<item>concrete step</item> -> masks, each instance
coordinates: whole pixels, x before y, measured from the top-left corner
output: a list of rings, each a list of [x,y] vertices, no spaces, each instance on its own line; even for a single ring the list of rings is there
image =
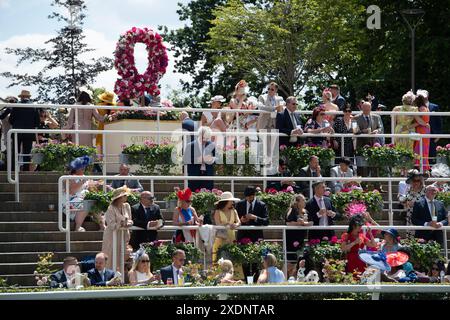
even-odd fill
[[[42,232],[26,232],[23,231],[19,232],[0,232],[0,243],[5,242],[29,242],[52,241],[65,241],[66,237],[66,234],[58,231]],[[72,232],[70,237],[72,241],[102,241],[103,237],[103,232],[99,231],[89,231],[85,232]]]
[[[0,253],[0,263],[34,263],[38,261],[40,255],[47,253],[49,253],[45,251],[38,251],[34,252],[12,252]],[[80,262],[83,258],[83,257],[95,255],[99,252],[97,251],[85,251],[73,252],[69,253],[65,252],[54,252],[54,256],[52,260],[55,262],[61,262],[68,256],[75,256]]]
[[[6,274],[1,276],[4,280],[5,279],[8,285],[18,285],[21,287],[29,287],[36,286],[36,280],[34,275],[32,274]]]
[[[53,222],[57,221],[57,211],[49,212],[33,212],[0,212],[0,222],[15,222],[26,221],[47,222]]]
[[[0,275],[3,274],[8,274],[12,275],[19,274],[33,274],[37,267],[37,263],[36,262],[32,262],[30,263],[0,263]],[[63,263],[61,262],[55,262],[54,265],[53,270],[61,270],[62,268]]]
[[[51,242],[6,242],[0,243],[0,252],[23,252],[44,251],[51,252],[58,251],[62,251],[66,250],[66,245],[65,241]],[[71,241],[71,251],[101,251],[102,241]]]
[[[10,201],[0,201],[1,205],[0,206],[0,215],[4,212],[48,212],[49,210],[49,204],[54,204],[56,207],[57,203],[58,202],[41,202],[37,201],[29,202],[24,201],[20,202]]]
[[[57,222],[46,222],[24,221],[19,222],[4,222],[0,223],[0,232],[33,232],[54,231],[59,231],[58,224]],[[88,231],[98,231],[99,227],[96,223],[92,222],[84,222],[83,227]],[[74,223],[71,223],[71,230],[74,230]]]

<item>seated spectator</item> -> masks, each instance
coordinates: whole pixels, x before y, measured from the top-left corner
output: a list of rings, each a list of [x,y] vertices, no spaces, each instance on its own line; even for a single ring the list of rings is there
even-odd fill
[[[192,226],[199,225],[199,218],[195,209],[191,206],[192,202],[192,192],[188,187],[187,189],[178,191],[177,193],[178,201],[178,205],[175,209],[173,216],[173,225],[178,226]],[[177,230],[175,237],[175,243],[186,242],[195,242],[196,234],[196,230]]]
[[[330,123],[325,118],[325,109],[321,107],[316,107],[313,112],[312,116],[305,125],[304,133],[317,134],[330,134],[334,133],[334,130]],[[308,144],[313,145],[328,147],[330,143],[330,139],[323,136],[318,137],[308,137],[307,140]]]
[[[394,253],[397,252],[400,247],[401,247],[398,241],[399,235],[397,230],[395,229],[389,229],[381,232],[381,234],[384,240],[381,245],[380,252],[382,252],[386,254],[390,253]]]
[[[433,283],[440,283],[441,281],[441,275],[442,275],[444,279],[443,279],[445,282],[445,265],[443,261],[439,260],[434,260],[430,270],[428,274],[430,278],[430,282]]]
[[[137,251],[142,243],[149,243],[157,240],[158,230],[164,226],[164,219],[160,211],[160,206],[154,203],[154,197],[152,193],[147,191],[141,192],[140,203],[135,205],[131,209],[132,213],[133,225],[141,228],[145,230],[132,230],[130,243],[135,251]]]
[[[67,288],[73,286],[68,282],[74,281],[73,277],[76,272],[76,268],[78,265],[78,260],[74,257],[70,256],[65,258],[63,262],[63,269],[55,273],[50,276],[50,288]]]
[[[155,276],[151,273],[151,264],[150,259],[143,249],[139,249],[135,254],[133,260],[133,264],[131,269],[128,274],[129,280],[130,285],[137,286],[148,285],[155,281],[159,280],[159,278]]]
[[[139,180],[129,180],[126,179],[122,180],[113,180],[111,184],[106,187],[110,191],[125,186],[129,188],[131,192],[142,192],[144,189],[140,183]],[[130,170],[129,166],[125,164],[121,164],[119,170],[119,174],[115,176],[128,177],[133,176],[130,172],[129,174]]]
[[[171,278],[173,285],[178,285],[179,278],[182,277],[183,271],[182,269],[185,262],[186,258],[185,252],[182,250],[177,250],[173,252],[172,257],[172,261],[173,261],[171,265],[163,268],[160,270],[161,276],[161,278],[164,284],[167,284],[167,280]]]
[[[286,221],[286,226],[312,226],[313,222],[308,220],[308,214],[305,208],[306,204],[305,197],[301,194],[295,195],[295,197],[287,214]],[[289,261],[296,260],[296,254],[292,253],[303,248],[304,241],[307,236],[307,230],[286,230],[286,245],[288,253],[287,257]]]
[[[309,165],[301,169],[299,175],[301,177],[322,177],[323,175],[319,162],[319,158],[316,156],[311,156],[309,160]],[[303,181],[299,183],[299,185],[303,194],[307,197],[311,196],[310,195],[310,183],[307,181]]]
[[[218,262],[221,272],[217,279],[218,280],[220,284],[243,284],[243,281],[239,280],[234,280],[234,270],[232,262],[229,260],[224,260],[222,257]]]
[[[350,167],[351,163],[350,159],[348,158],[341,158],[339,161],[339,165],[332,168],[331,167],[330,176],[333,177],[353,177],[354,175],[353,169]],[[331,181],[330,184],[331,191],[334,193],[340,192],[343,188],[344,186],[344,182],[342,181]]]
[[[324,182],[318,182],[313,185],[314,195],[307,203],[305,208],[308,213],[308,218],[314,222],[314,226],[329,226],[334,225],[334,220],[338,218],[338,215],[335,211],[335,209],[330,199],[330,198],[324,196],[326,190]],[[334,230],[309,230],[309,240],[321,239],[320,240],[324,237],[332,238],[335,234]]]
[[[302,256],[298,256],[296,267],[297,267],[296,280],[298,282],[317,283],[321,280],[320,279],[318,272],[313,269],[313,263],[309,254],[307,253],[306,253]]]
[[[417,226],[427,226],[435,229],[439,229],[444,226],[448,226],[448,213],[442,201],[435,199],[438,189],[433,185],[428,185],[425,190],[425,196],[420,198],[414,205],[411,219],[413,224]],[[444,242],[442,231],[435,230],[433,231],[425,231],[417,230],[415,236],[417,238],[421,238],[427,240],[434,240],[443,246]]]
[[[349,224],[348,231],[342,235],[342,241],[341,248],[344,254],[346,254],[347,265],[346,266],[346,272],[351,273],[355,272],[355,271],[363,273],[366,267],[365,263],[360,259],[358,254],[360,249],[362,249],[366,246],[371,247],[376,247],[376,243],[373,236],[372,232],[368,229],[369,238],[367,238],[362,231],[362,227],[364,224],[363,218],[359,215],[354,215],[356,216],[351,217]]]
[[[258,284],[265,283],[282,283],[286,281],[285,277],[283,272],[277,268],[277,260],[276,258],[273,254],[269,253],[267,255],[263,257],[263,269],[259,277],[257,282]]]
[[[106,268],[106,262],[108,258],[104,253],[98,253],[95,258],[95,267],[87,272],[90,283],[93,286],[117,286],[121,284],[121,279],[120,274],[116,275],[114,271]]]
[[[294,192],[301,192],[300,187],[297,186],[295,181],[293,181],[289,179],[281,179],[277,181],[268,181],[267,188],[272,188],[278,191],[287,190],[290,186]],[[292,173],[288,170],[287,165],[285,160],[281,159],[280,158],[277,173],[268,176],[272,177],[292,177]]]

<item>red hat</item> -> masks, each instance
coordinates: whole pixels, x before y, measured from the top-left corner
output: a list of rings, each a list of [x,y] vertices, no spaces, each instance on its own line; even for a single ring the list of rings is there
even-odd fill
[[[402,252],[398,252],[394,253],[391,253],[387,254],[387,263],[392,267],[396,267],[401,266],[406,263],[409,259],[409,257],[406,253]]]
[[[192,195],[192,191],[188,188],[187,189],[178,191],[177,194],[178,199],[182,201],[186,201],[190,200],[190,199]]]

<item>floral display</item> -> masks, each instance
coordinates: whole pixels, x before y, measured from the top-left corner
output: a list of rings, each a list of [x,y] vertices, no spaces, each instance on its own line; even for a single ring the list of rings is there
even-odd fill
[[[34,274],[37,286],[42,287],[46,287],[50,286],[50,275],[55,272],[57,271],[54,264],[52,260],[55,254],[51,253],[44,253],[46,254],[41,254],[38,256],[38,260],[36,269],[34,272]]]
[[[95,215],[99,213],[106,212],[111,202],[113,191],[108,192],[100,191],[90,191],[85,194],[84,199],[86,201],[90,200],[96,203],[90,208],[89,212],[91,215]],[[140,202],[140,195],[137,193],[131,193],[128,197],[127,202],[132,206]]]
[[[214,208],[215,204],[220,198],[220,196],[224,191],[217,189],[210,190],[202,188],[204,189],[197,189],[192,195],[192,205],[196,210],[198,215],[206,215],[211,213]],[[174,188],[176,189],[163,199],[168,202],[171,200],[177,200],[177,193],[179,190],[179,188]]]
[[[438,162],[443,162],[447,164],[449,164],[450,162],[450,144],[445,145],[447,146],[437,146],[436,151]]]
[[[269,218],[271,221],[284,220],[288,209],[295,195],[292,189],[293,188],[278,192],[276,189],[272,189],[268,188],[265,192],[259,192],[257,195],[258,199],[265,203],[267,206],[269,214]]]
[[[198,263],[202,258],[202,251],[190,243],[181,243],[175,244],[169,243],[165,243],[161,241],[156,241],[143,245],[145,251],[149,256],[151,263],[151,267],[153,271],[158,270],[172,263],[172,254],[175,250],[180,249],[185,251],[186,256],[186,261],[191,261],[194,263]]]
[[[313,263],[316,269],[320,269],[324,263],[326,259],[332,259],[339,260],[342,256],[341,244],[341,240],[335,236],[330,239],[327,236],[322,239],[311,239],[305,246],[305,251],[308,251],[311,257]]]
[[[158,112],[156,111],[145,110],[141,111],[121,109],[122,110],[112,112],[106,119],[106,122],[109,123],[127,119],[134,120],[157,120],[158,116]],[[162,100],[161,105],[165,108],[174,108],[174,111],[170,111],[166,110],[159,112],[159,116],[160,120],[165,121],[179,121],[180,115],[178,111],[175,111],[173,104],[170,100]]]
[[[131,99],[141,97],[147,93],[153,96],[159,96],[160,92],[158,86],[158,82],[166,72],[168,64],[168,57],[166,48],[163,43],[163,39],[159,34],[148,28],[138,28],[134,27],[121,35],[116,47],[115,56],[115,66],[120,77],[116,82],[114,91],[118,96],[120,100]],[[142,43],[146,45],[148,53],[148,66],[144,74],[140,74],[135,66],[134,49],[136,43]]]
[[[326,148],[315,146],[311,146],[307,145],[292,146],[288,147],[284,145],[280,145],[280,158],[283,158],[287,160],[287,165],[290,172],[295,176],[299,175],[301,169],[309,164],[309,158],[314,155],[318,157],[320,163],[323,167],[330,166],[335,158],[335,154],[334,150],[330,148]]]
[[[413,161],[415,157],[413,151],[393,144],[381,145],[378,143],[376,143],[372,146],[367,145],[357,150],[357,155],[365,158],[368,162],[369,166],[382,168],[390,166],[398,168],[407,168],[413,166]]]
[[[342,192],[331,195],[331,199],[336,210],[342,213],[345,213],[348,217],[348,205],[355,205],[352,210],[352,213],[363,208],[359,205],[357,206],[354,204],[362,204],[366,207],[366,211],[371,213],[375,213],[381,211],[383,207],[383,199],[381,195],[377,190],[365,192],[361,190],[352,190],[348,192]]]
[[[279,262],[283,260],[282,253],[282,248],[279,244],[263,241],[258,241],[254,243],[248,238],[244,238],[239,241],[235,241],[234,243],[225,244],[220,247],[216,255],[225,259],[230,259],[236,265],[247,263],[250,264],[261,264],[262,260],[263,254],[269,252],[275,255],[275,256]]]
[[[446,258],[442,255],[441,250],[440,244],[434,241],[426,241],[423,239],[409,238],[407,239],[402,239],[400,243],[404,247],[408,248],[410,253],[410,257],[409,261],[413,264],[415,270],[423,272],[428,272],[436,260],[446,261]]]
[[[356,215],[360,215],[365,213],[366,211],[367,213],[367,207],[363,202],[357,201],[352,201],[351,203],[347,205],[346,210],[345,208],[346,217],[350,219],[352,216]]]

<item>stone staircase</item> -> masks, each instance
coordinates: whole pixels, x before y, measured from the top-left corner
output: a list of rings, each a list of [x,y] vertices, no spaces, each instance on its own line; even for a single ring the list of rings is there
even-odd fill
[[[76,232],[71,232],[71,253],[66,253],[65,234],[59,231],[57,220],[57,211],[49,211],[49,204],[58,205],[57,182],[59,175],[55,173],[41,173],[21,174],[20,179],[21,203],[14,202],[14,185],[7,183],[6,173],[0,173],[0,277],[6,279],[9,284],[17,284],[21,286],[35,286],[36,282],[33,275],[39,254],[50,252],[55,253],[54,260],[58,269],[62,265],[62,261],[66,256],[71,255],[81,259],[87,256],[94,255],[101,250],[102,238],[102,233],[94,222],[88,221],[83,224],[87,231],[82,233]],[[161,207],[167,225],[171,225],[172,213],[165,209],[163,198],[177,186],[182,186],[182,182],[159,181],[154,183],[156,200]],[[282,231],[265,231],[265,240],[281,242]],[[240,182],[235,184],[235,196],[242,198],[247,183]],[[388,214],[386,210],[373,218],[383,225],[388,225]],[[159,232],[159,239],[170,241],[173,232]],[[228,182],[216,184],[217,189],[230,190],[232,185]],[[401,225],[405,223],[397,212],[394,224]],[[146,190],[150,190],[150,183],[145,181],[143,185]],[[386,202],[384,207],[388,209],[387,194],[383,194]],[[284,222],[274,222],[270,224],[284,224]],[[346,220],[338,222],[346,225]]]

